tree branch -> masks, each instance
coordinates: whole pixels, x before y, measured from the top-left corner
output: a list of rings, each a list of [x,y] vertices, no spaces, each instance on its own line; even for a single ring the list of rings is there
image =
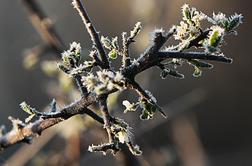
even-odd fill
[[[122,65],[120,71],[116,71],[110,68],[109,60],[101,43],[99,36],[91,22],[83,5],[80,0],[73,0],[72,4],[77,11],[78,11],[96,49],[100,56],[100,60],[97,59],[96,54],[92,54],[93,58],[102,69],[110,69],[113,73],[117,73],[117,77],[112,74],[115,77],[124,83],[117,89],[114,83],[109,81],[112,85],[103,92],[99,92],[99,93],[91,88],[90,93],[87,93],[87,89],[83,85],[81,79],[81,75],[77,75],[76,80],[82,93],[82,98],[75,102],[58,111],[42,113],[32,112],[39,116],[39,119],[32,123],[26,124],[19,120],[11,119],[13,125],[13,129],[7,133],[4,133],[0,138],[0,149],[5,148],[20,142],[24,142],[29,143],[32,138],[41,134],[44,130],[61,122],[77,114],[87,114],[100,123],[104,125],[108,133],[110,143],[99,146],[92,146],[90,150],[97,151],[105,151],[109,149],[117,151],[120,143],[126,143],[133,154],[139,155],[140,153],[139,147],[133,146],[129,137],[128,125],[121,122],[116,122],[119,128],[112,133],[111,125],[116,123],[114,118],[110,116],[107,106],[107,99],[108,95],[117,91],[122,88],[135,90],[141,97],[147,100],[158,109],[160,108],[153,99],[135,80],[135,76],[143,71],[159,64],[164,60],[173,58],[178,59],[184,59],[188,60],[197,59],[209,60],[227,63],[231,63],[232,59],[222,56],[214,55],[206,53],[196,52],[180,52],[183,50],[175,51],[160,51],[160,50],[170,37],[176,32],[176,28],[172,27],[166,34],[164,30],[160,29],[154,31],[151,44],[139,58],[132,63],[126,62],[128,65]],[[29,9],[35,20],[35,26],[41,21],[44,15],[32,0],[23,0],[23,2],[27,3],[30,8]],[[50,29],[42,27],[38,27],[42,35],[46,35],[45,40],[49,43],[58,48],[62,48],[53,42],[55,32]],[[88,108],[87,106],[99,102],[101,111],[104,117],[102,118]],[[199,42],[208,36],[207,30],[190,42],[190,46],[199,46]],[[93,75],[94,81],[92,79],[90,84],[95,87],[98,83],[102,85],[102,79],[98,80],[98,77]],[[116,138],[117,131],[125,137],[120,138],[118,135]],[[125,48],[126,56],[124,57],[128,58],[128,50]],[[55,35],[57,40],[57,35]]]

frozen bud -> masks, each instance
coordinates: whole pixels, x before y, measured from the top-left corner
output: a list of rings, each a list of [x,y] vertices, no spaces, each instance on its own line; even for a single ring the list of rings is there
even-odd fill
[[[138,156],[142,154],[142,151],[141,151],[139,146],[137,145],[132,145],[132,143],[128,143],[127,145],[132,154]]]
[[[175,34],[174,33],[174,38],[177,40],[182,40],[186,38],[187,36],[188,38],[188,27],[189,29],[188,24],[186,24],[183,20],[182,22],[181,20],[180,25],[177,26],[177,30]]]
[[[185,4],[183,5],[181,11],[182,9],[183,20],[188,21],[186,20],[191,20],[192,18],[190,9],[188,4]]]
[[[29,105],[24,101],[24,103],[23,101],[20,105],[20,108],[25,112],[29,114],[33,114]]]
[[[108,55],[110,59],[116,59],[118,55],[118,51],[116,49],[112,49],[109,53]]]
[[[112,48],[111,42],[108,38],[108,37],[101,36],[101,42],[105,48],[111,50]]]
[[[219,51],[219,46],[220,48],[221,44],[223,41],[224,32],[225,30],[219,26],[215,26],[211,27],[212,30],[209,34],[208,39],[208,43],[207,41],[205,48],[206,46],[207,51],[211,53]]]
[[[63,63],[66,65],[70,66],[72,62],[71,63],[72,59],[71,56],[73,56],[73,54],[70,50],[66,50],[68,51],[63,51],[65,52],[61,53]]]
[[[125,100],[124,100],[122,104],[124,105],[126,109],[125,108],[124,113],[127,113],[129,111],[135,111],[137,109],[138,105],[139,104],[133,104],[135,103],[131,104],[129,101]]]
[[[70,51],[74,53],[76,55],[80,55],[81,51],[81,48],[80,43],[78,43],[74,41],[74,43],[73,41],[70,45]]]
[[[116,72],[115,76],[114,77],[114,81],[117,82],[123,81],[124,79],[123,75],[119,72]]]
[[[93,91],[98,82],[97,77],[96,77],[92,74],[88,74],[90,75],[84,76],[82,77],[83,85],[85,85],[87,88],[89,92]]]
[[[243,16],[240,14],[235,13],[235,14],[230,17],[229,19],[229,23],[227,27],[227,31],[231,31],[239,26],[242,22],[242,20]]]
[[[193,76],[196,77],[200,77],[202,75],[202,71],[199,67],[195,66],[194,67],[194,71]]]
[[[114,49],[118,49],[119,45],[118,47],[118,37],[117,36],[113,38],[112,37],[112,41],[111,44]]]

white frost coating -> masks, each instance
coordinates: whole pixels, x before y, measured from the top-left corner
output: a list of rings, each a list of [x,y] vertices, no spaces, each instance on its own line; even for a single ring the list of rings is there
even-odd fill
[[[86,76],[84,76],[82,77],[83,85],[86,86],[89,92],[93,91],[98,82],[97,76],[96,78],[92,73]]]
[[[70,45],[70,51],[74,51],[75,54],[80,54],[81,50],[81,46],[80,43],[78,43],[74,41],[74,43],[73,41]]]
[[[157,101],[155,97],[154,97],[150,91],[146,90],[145,91],[153,102],[156,103]]]
[[[116,72],[115,76],[114,77],[114,81],[117,82],[123,81],[124,79],[123,75],[119,72]]]
[[[132,63],[134,65],[139,66],[140,64],[139,63],[135,58]]]

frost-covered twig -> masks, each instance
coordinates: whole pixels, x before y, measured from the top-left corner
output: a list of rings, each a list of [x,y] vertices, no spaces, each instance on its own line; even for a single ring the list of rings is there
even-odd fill
[[[109,64],[110,65],[106,54],[104,49],[101,43],[99,35],[96,30],[91,21],[82,3],[80,0],[73,0],[72,4],[74,7],[78,12],[82,19],[83,23],[84,23],[87,30],[95,47],[96,47],[102,61],[104,66],[102,67],[106,68],[109,68]]]

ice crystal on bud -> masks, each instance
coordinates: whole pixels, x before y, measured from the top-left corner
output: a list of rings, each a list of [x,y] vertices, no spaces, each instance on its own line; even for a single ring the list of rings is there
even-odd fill
[[[66,51],[65,51],[62,53],[61,53],[64,66],[66,68],[72,67],[78,65],[79,61],[80,61],[80,57],[81,49],[80,43],[74,42],[73,41],[70,45],[70,48]]]
[[[181,21],[179,26],[177,26],[177,32],[174,36],[175,39],[178,40],[184,40],[187,36],[188,38],[188,24],[187,24],[183,21]]]
[[[123,80],[124,79],[123,75],[119,72],[116,72],[115,77],[114,75],[114,80],[115,82],[119,82]]]
[[[208,39],[205,45],[206,51],[211,53],[218,52],[220,51],[220,47],[223,41],[224,33],[225,30],[222,28],[218,26],[213,26],[211,28],[212,30],[209,34]]]
[[[184,21],[189,20],[191,19],[191,14],[190,9],[188,4],[184,4],[181,9],[182,10],[183,20],[186,20]]]
[[[83,86],[84,84],[87,88],[89,92],[93,91],[98,82],[97,76],[96,78],[93,74],[88,74],[90,75],[84,76],[82,78]]]
[[[124,100],[122,104],[124,105],[126,109],[125,108],[124,113],[127,113],[129,111],[135,111],[137,109],[138,105],[138,104],[131,103],[127,100]]]
[[[241,25],[243,16],[240,14],[235,13],[235,14],[230,17],[229,20],[229,24],[227,28],[229,32],[230,31],[238,27],[240,23]]]
[[[190,8],[188,4],[184,4],[182,7],[182,13],[184,22],[185,21],[189,24],[195,27],[199,28],[200,26],[200,21],[207,18],[208,17],[204,14],[196,10],[196,8]]]
[[[78,43],[74,41],[74,43],[73,41],[70,45],[70,49],[68,49],[76,55],[79,55],[81,52],[81,48],[80,43]]]
[[[131,134],[130,127],[128,126],[125,128],[121,128],[119,132],[116,134],[118,138],[121,143],[126,143],[130,142],[131,136],[132,138],[132,132]]]
[[[236,34],[237,33],[233,30],[236,28],[242,23],[242,18],[244,17],[240,14],[235,13],[235,14],[228,18],[227,16],[226,18],[226,15],[220,12],[217,14],[213,13],[213,18],[208,18],[208,21],[223,28],[224,28],[226,33],[232,33]]]
[[[106,70],[101,70],[103,71],[98,71],[97,74],[99,81],[105,84],[108,83],[109,80],[113,78],[114,78],[114,73],[110,71]]]
[[[217,24],[227,21],[226,15],[220,12],[217,14],[216,15],[213,11],[213,18],[209,18],[209,21],[214,24]]]
[[[72,52],[68,50],[66,52],[65,50],[62,54],[61,52],[63,63],[68,64],[70,64],[70,62],[69,58],[72,54]]]
[[[113,46],[113,48],[118,49],[119,45],[118,47],[118,37],[117,36],[113,38],[112,39],[111,45]]]
[[[131,131],[129,130],[133,129],[125,122],[121,119],[116,118],[115,121],[115,122],[111,127],[112,132],[114,133],[117,138],[118,138],[119,142],[124,143],[130,143],[132,135]]]
[[[108,37],[101,36],[101,41],[103,45],[105,48],[110,50],[111,49],[112,49],[111,41],[108,39]]]

